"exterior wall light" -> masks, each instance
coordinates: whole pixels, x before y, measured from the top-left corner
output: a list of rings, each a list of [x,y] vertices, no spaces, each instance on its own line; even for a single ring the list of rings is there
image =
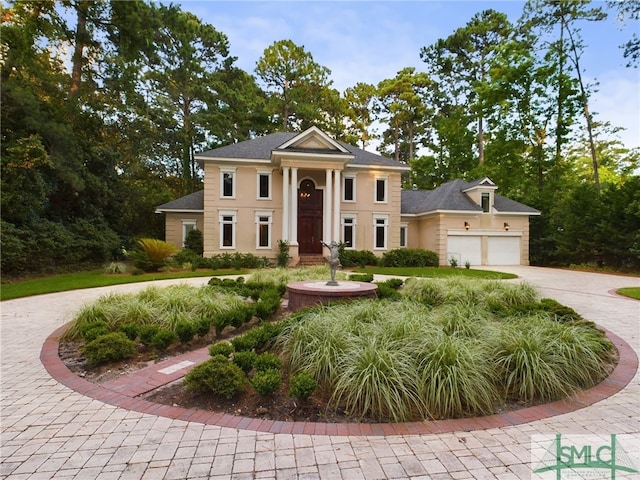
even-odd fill
[[[509,223],[505,222],[504,225],[504,229],[505,231],[509,231],[510,226]]]
[[[464,224],[464,226],[465,230],[469,230],[470,226],[470,224],[469,223],[465,221]]]

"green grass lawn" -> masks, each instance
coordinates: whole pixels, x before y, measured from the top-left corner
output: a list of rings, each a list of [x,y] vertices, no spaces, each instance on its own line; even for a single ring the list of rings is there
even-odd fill
[[[0,300],[7,300],[35,295],[80,289],[149,281],[182,278],[205,277],[213,276],[246,274],[248,270],[205,270],[193,272],[189,271],[158,273],[149,273],[140,275],[122,274],[106,274],[103,269],[71,273],[31,279],[9,283],[5,283],[0,286]]]
[[[459,276],[458,277],[482,279],[508,279],[517,278],[517,275],[507,273],[474,269],[439,267],[378,267],[368,266],[370,267],[360,268],[353,271],[357,273],[364,273],[386,275],[391,275],[409,277],[446,278]]]
[[[1,284],[0,289],[0,300],[7,300],[35,295],[79,289],[167,279],[186,278],[246,274],[249,270],[205,270],[193,272],[189,271],[161,273],[149,273],[140,275],[122,274],[106,274],[103,269],[57,275]],[[468,278],[491,279],[505,279],[516,278],[516,275],[506,273],[473,269],[453,268],[413,267],[401,268],[365,267],[367,268],[354,270],[356,272],[397,276],[443,278],[459,276]]]
[[[622,288],[617,290],[617,293],[624,296],[638,300],[640,300],[640,287],[625,287],[627,288]]]

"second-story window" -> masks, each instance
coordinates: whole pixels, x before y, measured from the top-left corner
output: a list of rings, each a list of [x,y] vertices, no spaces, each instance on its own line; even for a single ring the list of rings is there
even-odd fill
[[[343,201],[347,202],[351,202],[355,201],[355,177],[349,177],[345,176],[343,180]]]
[[[235,198],[235,172],[230,170],[226,171],[222,170],[221,173],[221,197],[226,198]]]
[[[257,185],[258,195],[258,199],[271,199],[271,174],[267,172],[259,172],[258,175]]]
[[[386,179],[382,178],[377,178],[375,184],[375,201],[379,203],[383,203],[387,201],[386,196],[387,196],[386,189],[387,184]]]

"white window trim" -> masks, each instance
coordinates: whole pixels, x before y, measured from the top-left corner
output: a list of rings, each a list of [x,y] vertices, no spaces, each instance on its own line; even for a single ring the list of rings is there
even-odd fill
[[[350,250],[356,250],[356,246],[357,216],[356,214],[341,214],[341,240],[344,244],[345,239],[344,237],[345,219],[349,219],[352,220],[351,227],[352,225],[352,245],[348,246],[345,243],[345,249]]]
[[[197,229],[197,220],[193,219],[182,219],[182,248],[184,248],[187,234],[188,233],[186,229],[187,226],[191,226],[194,228],[192,229]]]
[[[256,192],[256,199],[261,201],[268,200],[272,200],[272,170],[258,170],[256,177],[256,183],[257,187]],[[260,177],[264,175],[268,176],[268,197],[260,197]]]
[[[237,186],[236,177],[236,168],[225,167],[220,169],[220,199],[235,199],[236,197]],[[224,178],[225,174],[232,174],[232,196],[224,196]]]
[[[408,223],[401,223],[400,227],[401,231],[404,230],[404,245],[400,244],[400,248],[407,248],[408,242]],[[400,235],[400,240],[402,240],[402,235]]]
[[[388,249],[388,236],[389,218],[389,214],[374,214],[373,221],[373,249],[380,251]],[[378,225],[377,220],[384,220],[384,245],[381,247],[376,246],[377,232]]]
[[[488,194],[488,201],[489,203],[487,212],[483,210],[484,215],[485,214],[491,214],[492,212],[492,208],[494,201],[493,196],[493,192],[481,192],[480,197],[480,205],[482,209],[482,198],[484,194]]]
[[[388,189],[389,183],[388,176],[376,176],[374,180],[374,198],[373,200],[375,204],[388,204]],[[384,180],[384,201],[377,201],[377,195],[378,191],[377,188],[377,184],[379,180]]]
[[[342,202],[349,203],[355,203],[357,198],[356,189],[356,174],[342,174]],[[353,197],[350,201],[345,198],[346,188],[345,184],[347,179],[352,179],[352,191]]]
[[[219,213],[219,227],[220,231],[219,240],[220,250],[232,250],[236,249],[237,217],[237,210],[220,210]],[[223,246],[224,236],[224,231],[223,227],[225,223],[223,218],[226,216],[232,216],[232,246]]]
[[[272,248],[272,237],[273,227],[272,229],[273,221],[273,210],[267,211],[255,211],[256,237],[256,250],[267,250]],[[269,227],[268,238],[268,246],[260,246],[260,217],[268,217],[268,221],[267,223]]]

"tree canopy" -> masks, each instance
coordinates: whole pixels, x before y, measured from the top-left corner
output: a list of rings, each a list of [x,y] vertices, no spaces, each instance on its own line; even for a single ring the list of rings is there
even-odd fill
[[[163,237],[163,220],[153,213],[157,205],[202,188],[202,173],[194,159],[197,152],[281,130],[300,131],[314,124],[339,139],[367,149],[377,145],[382,153],[412,166],[405,187],[432,189],[454,178],[492,177],[502,194],[542,210],[542,217],[532,220],[531,259],[537,264],[600,263],[619,267],[640,266],[640,212],[637,199],[640,153],[610,139],[618,126],[600,122],[590,103],[595,86],[586,83],[581,57],[589,48],[579,33],[585,23],[606,21],[610,12],[630,22],[638,19],[638,3],[627,0],[594,5],[588,0],[568,1],[529,0],[518,23],[512,24],[497,10],[480,11],[452,33],[419,50],[425,68],[407,67],[374,85],[360,82],[340,92],[333,86],[331,69],[316,62],[311,52],[287,38],[266,46],[252,73],[238,68],[226,34],[176,5],[157,4],[142,0],[62,0],[47,2],[13,2],[3,8],[0,39],[3,56],[0,70],[2,271],[9,275],[52,271],[112,260],[141,237]],[[637,67],[638,39],[634,35],[622,48],[630,68]]]

